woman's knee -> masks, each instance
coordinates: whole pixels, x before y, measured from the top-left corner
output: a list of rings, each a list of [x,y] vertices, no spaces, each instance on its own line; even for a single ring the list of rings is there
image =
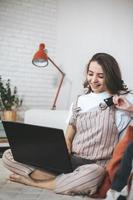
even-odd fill
[[[83,165],[79,167],[71,173],[69,174],[65,174],[61,176],[57,177],[56,186],[55,192],[65,194],[86,194],[91,195],[95,193],[98,187],[102,181],[104,177],[105,173],[105,169],[103,167],[99,166],[96,164],[86,164],[88,165]]]
[[[89,165],[85,165],[83,170],[86,172],[83,172],[83,173],[85,177],[84,181],[83,179],[83,183],[85,186],[85,190],[87,193],[87,194],[91,195],[95,193],[97,190],[97,189],[101,183],[105,175],[105,168],[96,164],[90,164],[92,165],[87,166]],[[81,178],[82,180],[82,175]]]
[[[20,175],[27,176],[35,170],[35,167],[29,166],[21,163],[14,160],[12,153],[10,149],[6,150],[3,154],[2,158],[3,164],[8,170],[12,172]]]
[[[8,168],[8,166],[9,166],[13,163],[11,162],[15,162],[14,161],[11,150],[9,149],[8,149],[3,153],[2,158],[2,159],[4,166]]]

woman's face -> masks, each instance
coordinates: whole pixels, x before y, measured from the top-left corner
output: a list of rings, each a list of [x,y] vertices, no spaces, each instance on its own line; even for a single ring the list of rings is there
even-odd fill
[[[101,65],[99,65],[96,61],[92,61],[90,64],[88,73],[87,74],[87,78],[89,85],[90,86],[92,91],[96,93],[98,93],[102,92],[107,91],[107,89],[105,83],[105,79],[103,71]]]

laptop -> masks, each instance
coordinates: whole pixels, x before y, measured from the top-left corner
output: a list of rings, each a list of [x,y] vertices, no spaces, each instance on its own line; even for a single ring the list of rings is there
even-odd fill
[[[22,163],[29,165],[34,166],[38,168],[43,169],[56,174],[67,173],[69,173],[73,171],[70,159],[70,156],[68,152],[66,144],[64,135],[63,130],[54,128],[39,126],[28,124],[17,122],[6,121],[2,121],[5,132],[8,139],[9,143],[14,159],[15,160]]]

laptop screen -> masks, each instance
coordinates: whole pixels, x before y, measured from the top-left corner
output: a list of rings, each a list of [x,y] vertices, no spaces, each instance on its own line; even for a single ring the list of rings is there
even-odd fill
[[[14,159],[25,164],[34,166],[57,174],[66,173],[72,172],[72,168],[69,154],[67,148],[64,135],[63,130],[54,128],[39,126],[28,124],[17,122],[12,122],[2,121],[11,149]]]

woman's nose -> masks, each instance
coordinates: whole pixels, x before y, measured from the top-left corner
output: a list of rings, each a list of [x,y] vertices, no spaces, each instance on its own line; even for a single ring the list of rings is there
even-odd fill
[[[92,78],[92,82],[97,82],[97,76],[93,76]]]

